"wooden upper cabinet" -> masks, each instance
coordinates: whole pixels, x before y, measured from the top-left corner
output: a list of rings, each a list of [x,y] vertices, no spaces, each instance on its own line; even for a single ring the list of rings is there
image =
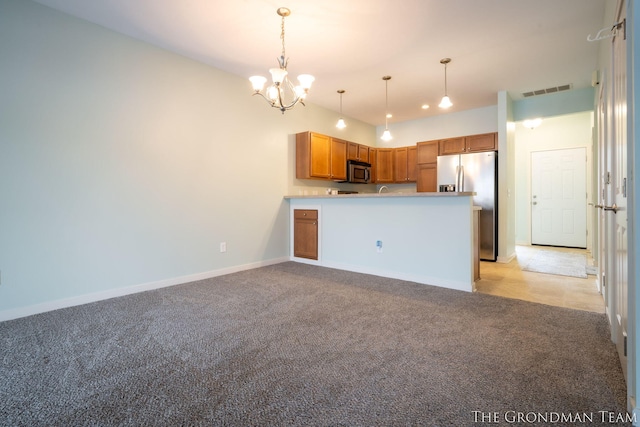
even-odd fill
[[[417,182],[417,146],[409,146],[407,152],[407,182]]]
[[[330,165],[331,174],[330,178],[334,180],[346,180],[347,176],[346,162],[347,158],[347,142],[336,138],[331,138],[331,148]]]
[[[417,175],[416,171],[417,161],[417,146],[412,146],[410,147],[402,147],[394,149],[394,181],[398,183],[415,182]]]
[[[379,148],[375,150],[376,152],[376,183],[394,183],[394,149],[390,148]]]
[[[376,149],[374,148],[369,147],[368,151],[369,157],[369,162],[371,165],[371,178],[370,183],[376,183],[377,181],[377,176],[376,172],[377,168]]]
[[[417,164],[417,177],[416,192],[437,192],[437,163],[431,163],[429,164]]]
[[[351,142],[347,142],[347,160],[353,160],[365,162],[369,163],[369,148],[368,146]]]
[[[437,159],[439,147],[439,140],[429,141],[421,142],[417,143],[417,164],[424,164],[437,163]]]
[[[370,149],[367,145],[358,144],[358,159],[363,162],[371,163],[370,161],[370,157],[369,152],[370,154]]]
[[[444,139],[439,141],[439,155],[458,154],[466,152],[465,140],[464,136],[458,138]]]
[[[351,142],[347,142],[347,159],[350,160],[358,160],[358,146],[359,144]]]
[[[296,177],[299,179],[320,178],[329,179],[331,174],[330,168],[331,152],[331,138],[323,135],[310,132],[296,134]]]
[[[394,182],[406,182],[407,178],[407,147],[402,147],[400,148],[396,148],[393,150],[394,154]]]
[[[321,179],[346,180],[346,158],[347,142],[342,140],[311,132],[304,132],[296,135],[296,178],[301,179]]]
[[[497,150],[497,133],[489,133],[488,134],[484,134],[468,136],[466,138],[466,146],[468,152],[478,152],[493,151]]]
[[[455,138],[439,140],[439,155],[458,154],[462,154],[472,152],[480,152],[493,151],[497,150],[497,133],[489,133],[485,134],[481,134]]]

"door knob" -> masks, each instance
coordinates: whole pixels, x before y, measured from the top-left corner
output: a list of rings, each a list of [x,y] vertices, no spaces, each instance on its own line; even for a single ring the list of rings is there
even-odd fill
[[[603,209],[606,211],[613,211],[615,215],[615,213],[617,213],[618,208],[616,204],[615,203],[611,206],[603,206]]]
[[[537,205],[537,202],[533,201],[535,202],[532,202],[533,205]]]

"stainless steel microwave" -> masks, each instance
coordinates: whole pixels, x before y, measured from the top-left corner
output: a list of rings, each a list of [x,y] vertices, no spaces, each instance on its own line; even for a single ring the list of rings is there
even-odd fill
[[[371,177],[371,164],[364,162],[352,160],[347,160],[347,182],[352,183],[370,183]]]

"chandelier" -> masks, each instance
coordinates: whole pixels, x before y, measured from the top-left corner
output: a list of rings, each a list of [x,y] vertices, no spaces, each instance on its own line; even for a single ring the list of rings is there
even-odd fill
[[[253,95],[260,95],[269,103],[271,107],[277,108],[282,111],[282,115],[287,110],[291,109],[298,103],[305,105],[304,100],[315,78],[308,74],[303,74],[298,76],[299,85],[296,86],[289,80],[287,68],[288,59],[285,53],[285,17],[289,16],[291,12],[288,8],[284,7],[277,8],[277,13],[281,18],[281,31],[282,49],[281,56],[278,58],[279,68],[273,68],[269,69],[273,83],[265,89],[264,86],[267,80],[264,76],[253,76],[249,78],[253,86],[254,91]]]

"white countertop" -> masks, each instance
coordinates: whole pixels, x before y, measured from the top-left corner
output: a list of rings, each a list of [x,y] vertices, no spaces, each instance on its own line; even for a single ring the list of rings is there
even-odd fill
[[[285,199],[307,199],[330,198],[384,198],[407,197],[449,197],[470,196],[474,196],[476,192],[409,192],[405,193],[397,192],[386,192],[382,193],[367,193],[345,194],[329,195],[325,194],[309,195],[296,195],[284,196]]]

